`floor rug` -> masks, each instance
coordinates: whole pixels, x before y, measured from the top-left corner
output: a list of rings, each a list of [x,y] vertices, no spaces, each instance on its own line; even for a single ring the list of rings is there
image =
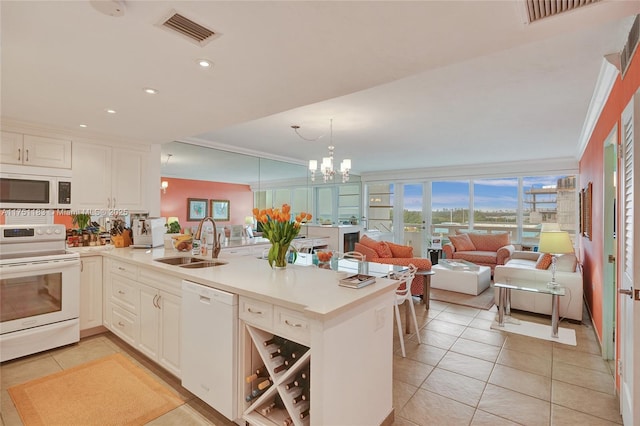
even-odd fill
[[[8,391],[24,424],[29,426],[40,425],[103,425],[107,424],[130,425],[142,425],[183,404],[181,399],[121,354],[115,354],[9,388]]]
[[[558,337],[552,337],[552,329],[550,325],[546,325],[520,320],[514,320],[508,317],[505,317],[505,322],[501,328],[495,320],[490,328],[499,331],[504,331],[541,339],[547,340],[573,346],[577,345],[575,330],[561,327],[558,328]]]
[[[491,286],[479,295],[476,296],[463,293],[456,292],[432,288],[430,290],[430,300],[434,300],[444,302],[466,306],[485,310],[489,310],[494,304],[494,289]]]

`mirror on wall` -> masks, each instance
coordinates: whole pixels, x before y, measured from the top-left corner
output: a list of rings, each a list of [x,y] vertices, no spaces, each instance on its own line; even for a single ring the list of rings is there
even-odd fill
[[[315,182],[311,181],[307,166],[284,161],[258,157],[253,155],[231,152],[216,148],[175,141],[161,145],[161,177],[246,185],[249,185],[254,195],[253,206],[260,208],[276,206],[286,203],[291,204],[294,211],[314,212],[314,204],[320,203],[313,195],[315,191],[328,191],[332,202],[325,204],[331,211],[325,219],[330,223],[341,223],[355,217],[360,217],[359,197],[361,185],[359,176],[352,175],[347,183],[343,184],[339,176],[332,182],[324,183],[321,177],[317,176]],[[168,210],[166,195],[161,201],[161,210]]]
[[[307,175],[307,170],[305,166],[288,162],[268,159],[246,154],[236,153],[210,147],[175,141],[161,145],[161,176],[177,178],[209,181],[251,185],[257,186],[271,182],[294,180],[302,180],[306,185]]]

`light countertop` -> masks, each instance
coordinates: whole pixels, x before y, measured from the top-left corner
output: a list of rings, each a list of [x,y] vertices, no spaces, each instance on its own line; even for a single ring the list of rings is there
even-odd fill
[[[157,271],[243,296],[250,297],[302,312],[308,317],[326,321],[347,311],[358,304],[365,303],[381,294],[392,291],[397,287],[397,281],[381,278],[377,278],[375,283],[359,289],[344,288],[338,285],[341,274],[331,270],[317,268],[312,266],[290,265],[284,270],[273,270],[265,260],[250,256],[225,257],[222,249],[219,259],[228,263],[220,266],[198,269],[189,269],[153,261],[161,257],[189,256],[189,253],[181,253],[161,247],[152,249],[119,248],[100,252],[103,256],[113,259],[132,263],[144,267],[150,267]]]

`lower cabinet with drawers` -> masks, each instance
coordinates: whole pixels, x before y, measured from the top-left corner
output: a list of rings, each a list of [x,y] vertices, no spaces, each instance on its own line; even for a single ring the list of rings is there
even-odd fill
[[[180,290],[181,280],[156,271],[113,259],[105,259],[105,314],[104,325],[120,338],[143,353],[180,379],[180,355],[181,299]]]

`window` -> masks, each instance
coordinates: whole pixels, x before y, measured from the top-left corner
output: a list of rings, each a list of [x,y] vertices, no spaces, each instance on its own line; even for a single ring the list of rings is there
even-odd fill
[[[518,237],[517,229],[518,205],[518,187],[519,183],[517,178],[501,178],[497,179],[481,179],[473,181],[473,230],[487,233],[504,231],[510,233],[511,241],[517,241]]]
[[[368,203],[367,228],[370,230],[377,230],[383,233],[383,240],[393,240],[393,215],[394,193],[394,184],[371,184],[368,188]]]
[[[338,187],[338,219],[339,223],[350,223],[354,221],[359,222],[360,210],[360,202],[361,198],[360,191],[360,185],[342,185]]]
[[[545,223],[558,223],[563,231],[568,231],[573,238],[577,229],[576,219],[577,215],[577,207],[576,176],[549,176],[527,177],[523,178],[523,222],[522,243],[526,246],[537,246],[541,225]]]
[[[469,215],[470,185],[468,180],[463,181],[434,181],[432,184],[432,235],[439,234],[445,235],[454,234],[457,229],[469,229]]]

